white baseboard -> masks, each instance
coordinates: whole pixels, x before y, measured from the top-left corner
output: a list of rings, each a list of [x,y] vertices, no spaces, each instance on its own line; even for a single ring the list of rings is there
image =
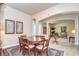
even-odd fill
[[[1,47],[3,48],[3,49],[15,46],[20,45],[18,44],[13,44],[11,45]]]

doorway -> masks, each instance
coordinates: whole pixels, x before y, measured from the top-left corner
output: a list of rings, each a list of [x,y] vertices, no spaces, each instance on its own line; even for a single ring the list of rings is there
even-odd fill
[[[47,35],[48,34],[53,42],[54,40],[53,32],[54,33],[58,34],[58,39],[57,40],[59,44],[65,44],[72,45],[73,44],[74,46],[75,42],[75,20],[57,20],[52,22],[48,22],[48,20],[46,23],[46,20],[43,22],[42,23],[43,28],[44,26],[46,27],[41,29],[43,29],[43,33],[41,34],[46,34]]]

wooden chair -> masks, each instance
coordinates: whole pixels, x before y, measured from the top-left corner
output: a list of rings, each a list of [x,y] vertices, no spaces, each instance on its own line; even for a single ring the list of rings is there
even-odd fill
[[[20,53],[22,49],[23,51],[23,47],[24,43],[23,37],[26,37],[26,35],[19,35],[21,36],[17,38],[19,38],[19,42],[20,50]]]
[[[25,46],[24,41],[22,37],[18,37],[19,39],[19,43],[20,53],[23,49],[24,51],[24,44]]]
[[[36,51],[37,55],[39,53],[41,53],[41,55],[45,52],[47,55],[48,57],[48,52],[49,40],[46,40],[42,41],[43,43],[38,45],[37,47],[36,45]]]
[[[19,36],[21,37],[27,37],[27,36],[23,34],[21,35]]]
[[[23,37],[19,37],[19,41],[20,51],[20,53],[21,51],[24,56],[26,51],[27,53],[28,51],[28,55],[30,55],[31,51],[32,50],[33,50],[35,46],[29,43],[28,39],[24,39]]]
[[[24,39],[26,43],[25,42],[24,48],[24,52],[27,52],[29,56],[30,54],[31,56],[31,51],[35,52],[34,51],[35,45],[29,43],[28,39]]]

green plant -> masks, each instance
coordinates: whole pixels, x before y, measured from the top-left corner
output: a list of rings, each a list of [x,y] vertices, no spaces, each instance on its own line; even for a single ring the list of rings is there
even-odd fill
[[[54,36],[58,36],[58,33],[56,32],[54,32]]]

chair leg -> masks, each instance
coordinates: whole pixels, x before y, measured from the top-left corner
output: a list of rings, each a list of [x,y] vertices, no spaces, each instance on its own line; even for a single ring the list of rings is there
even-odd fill
[[[36,51],[36,56],[38,56],[38,51]]]
[[[20,53],[22,51],[21,47],[20,49]]]
[[[47,57],[48,55],[48,48],[46,51]]]
[[[39,51],[35,52],[38,53],[36,55],[38,56],[39,55]]]
[[[37,54],[36,48],[34,46],[34,56],[38,55]]]
[[[21,47],[19,47],[19,52],[21,52]]]
[[[42,55],[42,50],[41,52],[41,57]]]
[[[23,51],[22,52],[22,53],[25,57],[25,52]]]
[[[22,48],[20,47],[19,49],[21,53],[22,49]]]
[[[28,55],[30,55],[30,48],[28,51]]]

